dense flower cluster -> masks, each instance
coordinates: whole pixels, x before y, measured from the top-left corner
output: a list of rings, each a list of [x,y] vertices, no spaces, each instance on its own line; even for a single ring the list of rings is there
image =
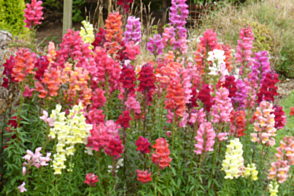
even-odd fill
[[[164,169],[165,167],[170,166],[170,162],[173,160],[168,156],[170,155],[170,151],[168,147],[169,145],[164,138],[159,138],[158,140],[157,138],[155,145],[154,145],[151,147],[155,149],[155,153],[152,154],[152,162],[156,164],[157,165],[159,164],[160,169]]]
[[[14,59],[14,64],[12,65],[13,67],[11,71],[11,76],[15,82],[22,82],[28,74],[35,74],[34,69],[35,67],[36,55],[35,53],[31,53],[29,49],[28,49],[21,48],[17,51],[16,56]]]
[[[148,142],[148,138],[143,138],[141,135],[138,140],[137,139],[135,144],[137,147],[136,151],[140,151],[142,154],[149,153],[150,153],[150,151],[149,147],[151,144],[152,143]]]
[[[276,143],[274,137],[276,132],[274,114],[272,114],[274,110],[273,109],[273,105],[269,102],[264,101],[260,103],[259,107],[256,108],[253,119],[257,121],[254,124],[254,131],[258,133],[251,133],[252,140],[253,142],[257,142],[268,145],[272,146]]]
[[[230,144],[227,145],[227,149],[225,154],[225,158],[222,163],[222,170],[224,170],[226,174],[225,179],[230,179],[237,178],[242,175],[242,172],[244,167],[244,163],[243,154],[242,145],[238,138],[236,138],[231,140],[230,139]]]
[[[258,170],[257,172],[256,167],[254,163],[250,164],[248,164],[247,167],[244,168],[244,171],[243,176],[246,178],[251,177],[251,180],[255,181],[258,180],[258,175],[257,177],[258,173]]]
[[[148,170],[143,171],[137,170],[137,180],[141,182],[142,183],[146,183],[150,181],[152,181],[151,175],[151,171],[149,174],[148,171]]]
[[[26,23],[26,27],[31,28],[33,25],[33,27],[39,24],[43,24],[39,21],[43,19],[42,15],[43,15],[42,9],[44,8],[41,6],[43,2],[42,1],[32,0],[31,3],[32,4],[26,4],[26,8],[27,7],[24,11],[25,12],[24,16],[25,18],[24,22]]]
[[[241,28],[238,43],[236,57],[236,63],[241,63],[241,66],[239,70],[239,74],[242,75],[243,75],[244,71],[244,69],[250,69],[253,64],[253,58],[251,57],[252,53],[251,49],[253,48],[253,41],[254,39],[251,27],[249,26],[245,26],[245,29]]]
[[[219,123],[221,122],[223,123],[230,122],[230,116],[231,112],[233,109],[232,105],[231,100],[229,97],[229,91],[225,88],[221,88],[217,90],[215,98],[215,103],[212,107],[212,111],[211,113],[212,119],[211,121],[215,123]]]
[[[137,43],[141,42],[141,25],[140,18],[137,18],[133,16],[129,16],[127,20],[126,29],[126,31],[124,33],[125,37],[124,38],[124,42],[127,43],[130,41],[134,41],[132,42]]]
[[[75,149],[75,144],[82,143],[87,144],[87,139],[90,135],[90,130],[92,129],[92,125],[86,124],[86,120],[82,112],[83,108],[81,104],[76,105],[70,110],[68,115],[66,116],[65,112],[61,112],[61,106],[57,105],[55,110],[52,111],[50,117],[54,119],[53,127],[50,130],[49,137],[53,138],[53,139],[57,137],[56,154],[52,155],[54,156],[53,164],[54,174],[61,174],[61,170],[65,168],[64,162],[66,161],[66,156],[74,155]]]
[[[86,179],[84,183],[88,184],[90,186],[91,184],[94,188],[96,182],[98,182],[98,176],[92,173],[87,173],[86,175]]]
[[[155,76],[153,72],[153,67],[149,64],[145,64],[142,68],[138,75],[139,75],[139,77],[138,79],[140,82],[138,90],[139,91],[143,94],[146,94],[147,98],[147,103],[151,102],[152,100],[153,93],[155,88]]]
[[[207,153],[205,152],[209,151],[213,151],[213,146],[215,142],[215,139],[216,135],[210,122],[205,122],[201,123],[197,132],[197,136],[195,138],[197,142],[197,144],[195,144],[195,148],[197,148],[198,149],[193,151],[197,154]]]
[[[275,86],[278,81],[279,83],[278,74],[272,73],[267,73],[264,77],[261,87],[258,94],[257,93],[258,98],[257,102],[259,103],[263,101],[269,101],[274,102],[274,96],[276,96],[278,95],[277,91],[278,87],[276,86]]]
[[[122,36],[123,32],[121,28],[122,27],[121,16],[118,11],[113,13],[109,13],[108,17],[105,22],[105,37],[106,43],[105,41],[104,47],[106,47],[108,51],[108,54],[113,55],[117,54],[120,49],[122,48],[120,44],[123,38]]]
[[[90,44],[89,49],[90,48],[91,49],[94,47],[91,44],[95,39],[94,33],[94,29],[92,24],[90,24],[90,22],[84,20],[83,22],[82,20],[82,23],[84,27],[81,27],[80,33],[80,37],[81,36],[83,41],[86,43]]]

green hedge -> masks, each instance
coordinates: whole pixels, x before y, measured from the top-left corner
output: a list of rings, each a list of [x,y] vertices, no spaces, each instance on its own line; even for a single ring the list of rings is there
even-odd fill
[[[24,14],[23,10],[25,9],[25,5],[24,0],[0,0],[0,29],[8,31],[15,36],[16,35],[20,35],[24,34],[27,31],[25,27],[24,18]]]

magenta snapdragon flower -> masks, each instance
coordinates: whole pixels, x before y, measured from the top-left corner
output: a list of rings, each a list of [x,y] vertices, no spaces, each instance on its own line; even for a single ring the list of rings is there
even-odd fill
[[[188,6],[185,2],[188,0],[172,0],[171,3],[172,5],[170,9],[170,22],[174,27],[178,29],[179,35],[181,37],[186,37],[187,30],[186,30],[185,26],[186,22],[186,18],[187,18],[189,13]]]
[[[141,25],[140,18],[137,18],[133,16],[129,16],[127,20],[126,29],[126,31],[124,33],[125,37],[124,39],[124,43],[126,43],[126,44],[131,41],[135,42],[133,43],[137,43],[141,42]]]
[[[213,151],[213,146],[215,142],[215,139],[216,135],[210,122],[204,122],[203,124],[202,122],[197,132],[197,136],[195,138],[197,142],[198,143],[194,145],[197,150],[194,150],[195,153],[198,154],[206,153],[208,151]]]
[[[250,80],[255,82],[260,86],[265,77],[265,75],[271,71],[270,63],[268,57],[268,52],[266,51],[261,51],[255,54],[253,65],[254,64],[251,68],[252,68],[252,72],[249,74]]]
[[[24,22],[26,23],[25,27],[31,28],[33,25],[33,27],[37,25],[37,24],[41,24],[40,20],[44,19],[43,18],[42,16],[43,14],[42,9],[44,8],[41,6],[43,2],[41,1],[32,0],[31,3],[32,4],[26,4],[26,8],[27,7],[24,11],[25,12],[24,16],[25,18]]]
[[[154,38],[149,37],[149,42],[147,44],[147,50],[151,52],[152,53],[157,56],[158,55],[162,54],[162,49],[163,51],[164,46],[162,42],[162,38],[160,34],[156,34],[152,37]]]

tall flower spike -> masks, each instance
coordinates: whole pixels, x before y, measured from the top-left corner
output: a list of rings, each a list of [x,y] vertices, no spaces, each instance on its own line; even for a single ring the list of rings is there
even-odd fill
[[[202,122],[197,132],[197,136],[195,138],[197,142],[197,144],[195,144],[195,148],[197,148],[198,149],[193,151],[197,154],[207,153],[205,152],[209,151],[213,151],[213,146],[215,142],[215,139],[216,135],[210,122]]]
[[[245,26],[244,30],[242,27],[240,30],[240,34],[238,42],[236,57],[236,63],[241,63],[241,66],[239,71],[239,75],[243,75],[244,71],[246,70],[246,74],[248,74],[248,72],[247,70],[250,70],[252,65],[253,65],[253,58],[251,58],[252,51],[251,50],[253,47],[253,41],[254,39],[251,27],[249,26]]]
[[[259,107],[256,108],[256,112],[254,113],[253,120],[257,120],[254,124],[254,131],[257,133],[251,133],[252,140],[253,142],[257,142],[272,146],[276,143],[274,137],[276,134],[275,122],[274,117],[276,117],[272,113],[274,112],[272,104],[269,102],[264,101],[260,103]]]
[[[231,104],[231,100],[229,97],[229,91],[225,88],[221,88],[217,90],[215,98],[215,103],[212,107],[212,113],[211,111],[212,119],[211,121],[217,123],[221,122],[223,123],[230,122],[230,114],[233,109],[232,102]]]
[[[147,44],[147,50],[149,51],[156,56],[160,55],[161,53],[162,55],[162,51],[164,47],[162,41],[161,35],[160,34],[156,34],[152,37],[154,38],[149,37],[149,42]]]
[[[239,138],[235,138],[235,139],[230,140],[230,144],[227,145],[227,149],[225,154],[225,158],[222,163],[222,170],[224,170],[226,174],[225,179],[229,179],[238,178],[242,173],[244,167],[243,162],[244,162],[243,155],[242,144],[239,140]]]
[[[129,16],[127,20],[126,29],[126,31],[124,33],[125,36],[124,41],[126,44],[131,41],[133,41],[135,44],[141,42],[141,25],[140,18],[137,18],[133,16]]]
[[[37,25],[42,23],[39,21],[43,19],[42,15],[43,15],[42,9],[44,8],[41,6],[43,2],[41,1],[32,0],[31,3],[32,4],[26,4],[26,8],[27,7],[24,11],[25,12],[24,16],[25,18],[24,23],[25,21],[26,25],[25,27],[31,28],[33,25],[33,27]]]
[[[156,144],[152,146],[155,150],[155,153],[152,154],[152,162],[156,164],[156,165],[159,164],[160,169],[163,169],[168,166],[170,167],[170,162],[173,160],[168,156],[170,155],[170,151],[168,147],[169,145],[164,138],[160,138],[156,140]]]
[[[90,22],[84,20],[83,22],[82,20],[82,23],[84,27],[81,27],[80,33],[80,37],[81,36],[83,41],[85,42],[83,43],[87,43],[91,45],[88,47],[91,49],[95,48],[91,44],[95,39],[94,34],[94,29],[92,24],[90,24]]]

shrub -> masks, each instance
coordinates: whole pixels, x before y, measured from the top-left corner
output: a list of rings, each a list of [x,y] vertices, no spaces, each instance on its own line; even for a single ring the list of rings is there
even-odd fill
[[[15,35],[19,35],[24,34],[25,30],[24,26],[25,26],[24,20],[24,16],[23,10],[25,9],[25,5],[24,0],[8,0],[10,1],[4,0],[0,0],[0,29],[9,31],[9,32],[15,36]]]

